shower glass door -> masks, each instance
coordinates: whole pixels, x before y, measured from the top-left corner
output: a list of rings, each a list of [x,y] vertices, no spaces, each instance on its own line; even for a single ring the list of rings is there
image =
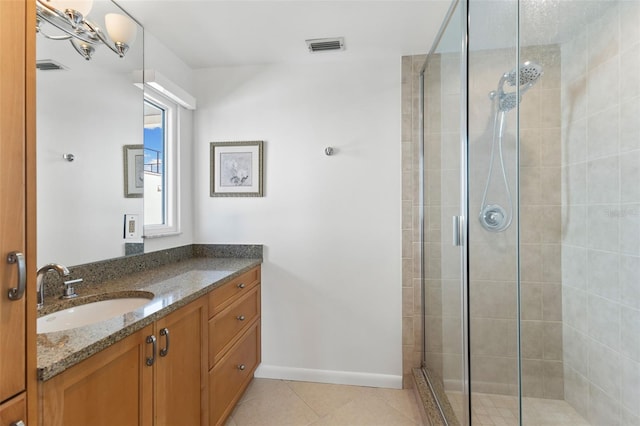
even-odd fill
[[[463,185],[461,119],[463,91],[461,72],[463,60],[461,29],[464,15],[462,4],[454,5],[449,11],[448,18],[439,35],[439,39],[428,56],[419,76],[421,83],[420,101],[423,120],[422,148],[423,192],[422,212],[423,220],[424,332],[424,345],[423,368],[431,386],[438,398],[441,410],[450,425],[467,424],[464,419],[468,416],[468,397],[466,377],[465,345],[463,337],[463,328],[465,315],[462,286],[463,249],[461,245],[454,245],[452,230],[452,218],[462,216],[461,189]]]
[[[471,424],[500,424],[517,425],[520,420],[520,359],[519,341],[529,331],[520,327],[521,307],[518,300],[521,293],[540,291],[541,276],[532,274],[530,266],[539,264],[541,245],[522,245],[519,231],[521,219],[519,212],[523,205],[538,204],[540,174],[533,170],[523,171],[520,167],[520,131],[519,114],[536,96],[536,85],[530,87],[521,85],[518,63],[529,59],[519,57],[518,42],[518,2],[514,0],[489,1],[469,0],[469,9],[467,81],[468,141],[468,287],[469,343]]]
[[[607,0],[580,1],[498,0],[461,0],[451,13],[423,68],[423,228],[424,322],[425,346],[423,365],[449,425],[640,425],[640,188],[640,2]],[[461,247],[451,244],[453,216],[463,216]]]

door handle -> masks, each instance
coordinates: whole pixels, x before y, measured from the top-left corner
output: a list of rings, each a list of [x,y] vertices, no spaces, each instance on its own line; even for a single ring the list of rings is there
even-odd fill
[[[10,252],[7,257],[7,264],[17,264],[18,270],[18,274],[17,287],[11,288],[8,293],[9,300],[15,301],[20,299],[23,297],[26,287],[26,270],[25,259],[23,254],[19,252]]]
[[[463,246],[462,237],[462,232],[463,220],[462,216],[452,216],[452,242],[453,246]]]

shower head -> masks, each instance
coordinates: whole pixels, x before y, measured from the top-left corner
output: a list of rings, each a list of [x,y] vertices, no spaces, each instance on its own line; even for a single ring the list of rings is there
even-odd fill
[[[497,96],[499,111],[506,112],[516,107],[524,93],[532,87],[539,79],[543,73],[542,67],[538,64],[530,61],[525,61],[518,69],[514,69],[507,73],[503,74],[499,82],[497,91],[489,93],[492,100]],[[519,91],[507,92],[504,91],[505,83],[512,87],[514,87],[519,84]]]
[[[499,110],[503,112],[509,111],[515,108],[519,101],[516,100],[516,92],[512,92],[506,93],[503,92],[499,99]],[[521,95],[520,98],[521,100]]]
[[[529,61],[525,61],[519,68],[519,82],[517,77],[518,75],[515,68],[507,74],[505,74],[505,79],[508,84],[512,87],[519,83],[522,90],[522,86],[529,87],[536,83],[539,78],[543,73],[542,68],[539,64]]]

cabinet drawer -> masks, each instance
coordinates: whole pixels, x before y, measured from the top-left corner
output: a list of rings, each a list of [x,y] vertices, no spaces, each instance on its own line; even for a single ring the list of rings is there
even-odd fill
[[[209,373],[209,395],[210,425],[217,425],[222,423],[231,412],[235,404],[240,398],[244,390],[253,376],[254,372],[260,361],[260,321],[258,320],[244,335]]]
[[[260,285],[257,285],[241,298],[218,314],[209,320],[208,331],[209,329],[209,368],[212,368],[220,359],[235,339],[251,325],[260,314]]]
[[[209,296],[209,316],[212,317],[234,301],[234,297],[240,297],[260,282],[260,267],[256,267],[212,291]]]
[[[26,412],[26,394],[23,393],[0,405],[0,426],[8,425],[22,421],[26,423],[27,419]]]

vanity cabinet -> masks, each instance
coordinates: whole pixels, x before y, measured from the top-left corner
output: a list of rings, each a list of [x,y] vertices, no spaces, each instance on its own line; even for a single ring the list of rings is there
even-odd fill
[[[206,396],[207,300],[204,296],[131,335],[43,383],[41,391],[41,425],[46,426],[125,426],[132,425],[151,426],[206,425]]]
[[[156,420],[154,424],[158,426],[206,425],[207,404],[206,393],[207,377],[206,373],[207,359],[207,298],[203,297],[157,321],[154,334],[158,339],[158,351],[155,368],[155,385],[156,397],[155,402]]]
[[[45,382],[41,382],[41,405],[40,424],[46,426],[110,426],[114,425],[125,426],[151,426],[153,413],[153,368],[146,366],[146,360],[153,356],[151,345],[147,343],[147,337],[153,334],[153,326],[150,325],[114,344]]]
[[[0,0],[0,43],[2,47],[0,55],[0,270],[0,386],[0,426],[19,424],[36,423],[35,412],[27,409],[34,408],[36,379],[35,348],[35,295],[25,284],[35,281],[35,155],[35,108],[35,33],[33,26],[35,15],[32,2],[21,0]]]
[[[251,380],[261,358],[260,305],[260,267],[258,266],[182,307],[48,380],[40,383],[40,426],[190,426],[223,425]]]
[[[261,341],[260,318],[261,313],[260,296],[260,268],[256,267],[235,279],[212,291],[209,296],[209,426],[222,425],[227,419],[253,377],[254,372],[261,360]]]

